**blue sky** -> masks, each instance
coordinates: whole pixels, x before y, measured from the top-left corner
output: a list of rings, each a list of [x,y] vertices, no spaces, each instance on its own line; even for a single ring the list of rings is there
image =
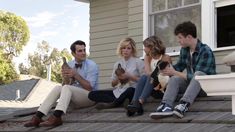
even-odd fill
[[[29,52],[32,53],[34,52],[38,42],[42,42],[43,39],[48,42],[52,48],[56,47],[60,50],[66,48],[70,51],[69,47],[72,42],[79,39],[84,41],[89,45],[89,4],[85,3],[78,2],[73,0],[0,0],[0,10],[11,12],[17,15],[22,17],[27,23],[30,31],[30,40],[22,53],[20,59],[16,59],[19,61],[26,60]],[[89,46],[86,48],[89,49]]]

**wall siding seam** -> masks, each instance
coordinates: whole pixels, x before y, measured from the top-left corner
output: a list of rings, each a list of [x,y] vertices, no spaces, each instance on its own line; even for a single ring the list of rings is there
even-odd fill
[[[96,48],[97,47],[104,46],[108,44],[112,45],[117,44],[116,40],[115,42],[109,43],[104,43],[92,45],[92,47]]]
[[[124,7],[117,9],[114,10],[114,9],[111,11],[109,9],[109,12],[122,11],[123,12],[119,12],[122,13],[127,9]],[[107,11],[103,12],[99,12],[101,13],[94,12],[96,13],[90,13],[91,16],[97,15],[102,15],[107,13]],[[123,9],[124,9],[125,10],[123,10]],[[92,18],[93,17],[91,17],[91,18]]]
[[[92,39],[92,41],[93,41],[97,40],[95,41],[100,40],[102,39],[98,38],[100,39],[95,38],[97,39]],[[112,42],[112,43],[117,41],[109,41],[111,42],[106,42],[108,43]],[[127,35],[128,34],[124,34],[123,36]],[[110,36],[113,37],[118,37],[116,36]],[[120,38],[122,36],[117,36]],[[119,39],[118,43],[120,41]],[[107,38],[106,36],[105,38]]]
[[[110,17],[106,20],[102,19],[100,20],[96,20],[91,23],[90,22],[90,27],[104,25],[115,23],[126,21],[127,20],[123,20],[126,19],[126,16],[122,15],[118,16]],[[109,22],[112,20],[117,18],[118,17],[124,17],[122,19],[118,19],[112,22]],[[101,22],[104,21],[106,22]]]
[[[99,39],[111,37],[115,36],[126,35],[126,33],[121,33],[117,34],[108,36],[96,37],[89,37],[92,38],[94,40],[95,39]]]
[[[129,2],[128,7],[142,6],[143,4],[142,3],[144,2],[140,2],[143,0],[138,1],[134,0],[130,1]]]
[[[90,8],[101,7],[106,6],[107,4],[107,6],[111,4],[114,4],[119,3],[124,1],[126,0],[120,0],[110,1],[108,0],[108,2],[106,1],[105,0],[104,4],[98,4],[98,5],[95,3],[101,3],[99,1],[95,2],[94,1],[91,5],[90,3]]]
[[[102,10],[102,11],[95,11],[96,9],[93,8],[90,13],[91,15],[94,15],[94,14],[102,14],[102,13],[106,13],[108,11],[112,10],[113,12],[114,10],[121,10],[121,9],[126,9],[126,8],[123,8],[123,5],[121,7],[118,7],[118,8],[112,8],[112,9]],[[117,5],[116,4],[114,4],[115,5],[115,7],[117,7]],[[105,7],[102,8],[105,9]],[[111,6],[111,5],[110,5]],[[93,11],[94,11],[94,12]]]
[[[110,49],[98,50],[94,50],[90,52],[100,52],[110,50],[116,50],[116,48],[108,48]]]
[[[112,15],[107,15],[105,16],[101,16],[97,17],[97,16],[94,18],[90,17],[90,21],[97,20],[104,19],[114,16]],[[126,13],[127,12],[120,12],[122,13],[115,14],[115,16],[119,16],[124,15],[125,17]]]
[[[128,27],[126,26],[124,27],[113,28],[109,30],[96,31],[92,32],[89,33],[93,33],[104,32],[111,31],[115,29],[123,29]],[[117,23],[111,23],[114,24],[118,24],[122,23],[125,24],[123,23],[127,21],[122,21]],[[98,26],[94,26],[93,28],[102,26],[100,25]],[[107,25],[106,23],[105,25],[101,25],[103,26]],[[128,23],[129,22],[127,22],[127,23]]]
[[[110,55],[106,56],[108,55],[104,56],[92,56],[91,55],[92,59],[100,58],[109,57],[114,56],[112,57],[117,57],[116,52],[115,53],[115,54]]]

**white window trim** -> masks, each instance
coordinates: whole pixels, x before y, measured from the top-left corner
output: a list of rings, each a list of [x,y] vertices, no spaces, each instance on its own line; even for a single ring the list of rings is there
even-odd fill
[[[233,4],[235,4],[235,1],[233,0],[213,0],[215,4],[215,7],[220,7],[227,6]]]
[[[149,14],[148,16],[149,12],[149,9],[148,0],[143,0],[143,40],[147,38],[149,35]],[[143,49],[143,56],[141,58],[143,59],[145,55],[145,53]],[[143,48],[144,49],[144,45]]]
[[[202,4],[201,7],[201,34],[202,42],[206,44],[213,49],[216,47],[215,39],[216,37],[216,33],[215,28],[216,26],[215,10],[213,2],[213,0],[202,0],[201,3]]]
[[[201,0],[202,4],[201,11],[201,22],[202,28],[201,26],[202,36],[202,42],[207,44],[213,51],[221,51],[230,49],[234,49],[234,46],[225,47],[221,47],[217,48],[217,40],[216,42],[217,35],[216,37],[217,33],[216,27],[217,27],[216,19],[217,14],[216,13],[216,9],[217,7],[221,7],[233,4],[235,4],[235,1],[233,0]]]

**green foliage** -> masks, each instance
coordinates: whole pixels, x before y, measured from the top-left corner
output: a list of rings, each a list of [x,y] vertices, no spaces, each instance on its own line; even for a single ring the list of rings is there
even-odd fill
[[[19,76],[18,76],[13,64],[12,60],[14,56],[17,56],[23,49],[23,45],[24,47],[27,43],[29,39],[29,30],[27,25],[25,21],[20,17],[12,13],[6,12],[0,10],[0,84],[9,83],[15,80],[18,80]]]
[[[57,82],[61,83],[62,81],[61,70],[62,60],[62,56],[64,56],[69,60],[73,59],[72,58],[72,55],[69,53],[67,49],[62,49],[64,50],[60,51],[56,48],[54,48],[52,49],[49,44],[45,41],[42,41],[40,44],[39,42],[36,50],[34,53],[34,54],[28,56],[30,65],[28,69],[24,66],[22,65],[21,64],[19,68],[21,73],[25,72],[29,74],[45,78],[47,77],[47,65],[51,64],[51,80]]]
[[[0,11],[0,47],[3,51],[4,55],[7,59],[12,59],[13,56],[18,56],[23,49],[23,48],[27,43],[29,39],[29,31],[28,27],[26,23],[20,16],[16,16],[15,14],[7,12]]]
[[[21,74],[26,74],[24,75],[29,74],[28,72],[28,68],[26,66],[25,67],[23,63],[20,63],[18,67]]]
[[[10,83],[11,82],[18,79],[19,77],[14,69],[14,67],[11,62],[10,64],[6,59],[2,57],[2,52],[0,49],[0,84]]]

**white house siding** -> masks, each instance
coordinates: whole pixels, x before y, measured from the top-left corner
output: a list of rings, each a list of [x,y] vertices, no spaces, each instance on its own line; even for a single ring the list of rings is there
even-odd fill
[[[113,65],[118,59],[116,52],[116,50],[120,40],[128,36],[128,1],[126,0],[91,0],[90,3],[90,51],[91,53],[90,58],[94,60],[99,66],[100,71],[99,80],[99,85],[100,89],[106,89],[111,87],[111,79],[110,79],[112,71]]]
[[[128,9],[128,36],[132,37],[136,42],[137,43],[138,55],[138,56],[142,56],[143,52],[143,20],[143,0],[129,0]]]

